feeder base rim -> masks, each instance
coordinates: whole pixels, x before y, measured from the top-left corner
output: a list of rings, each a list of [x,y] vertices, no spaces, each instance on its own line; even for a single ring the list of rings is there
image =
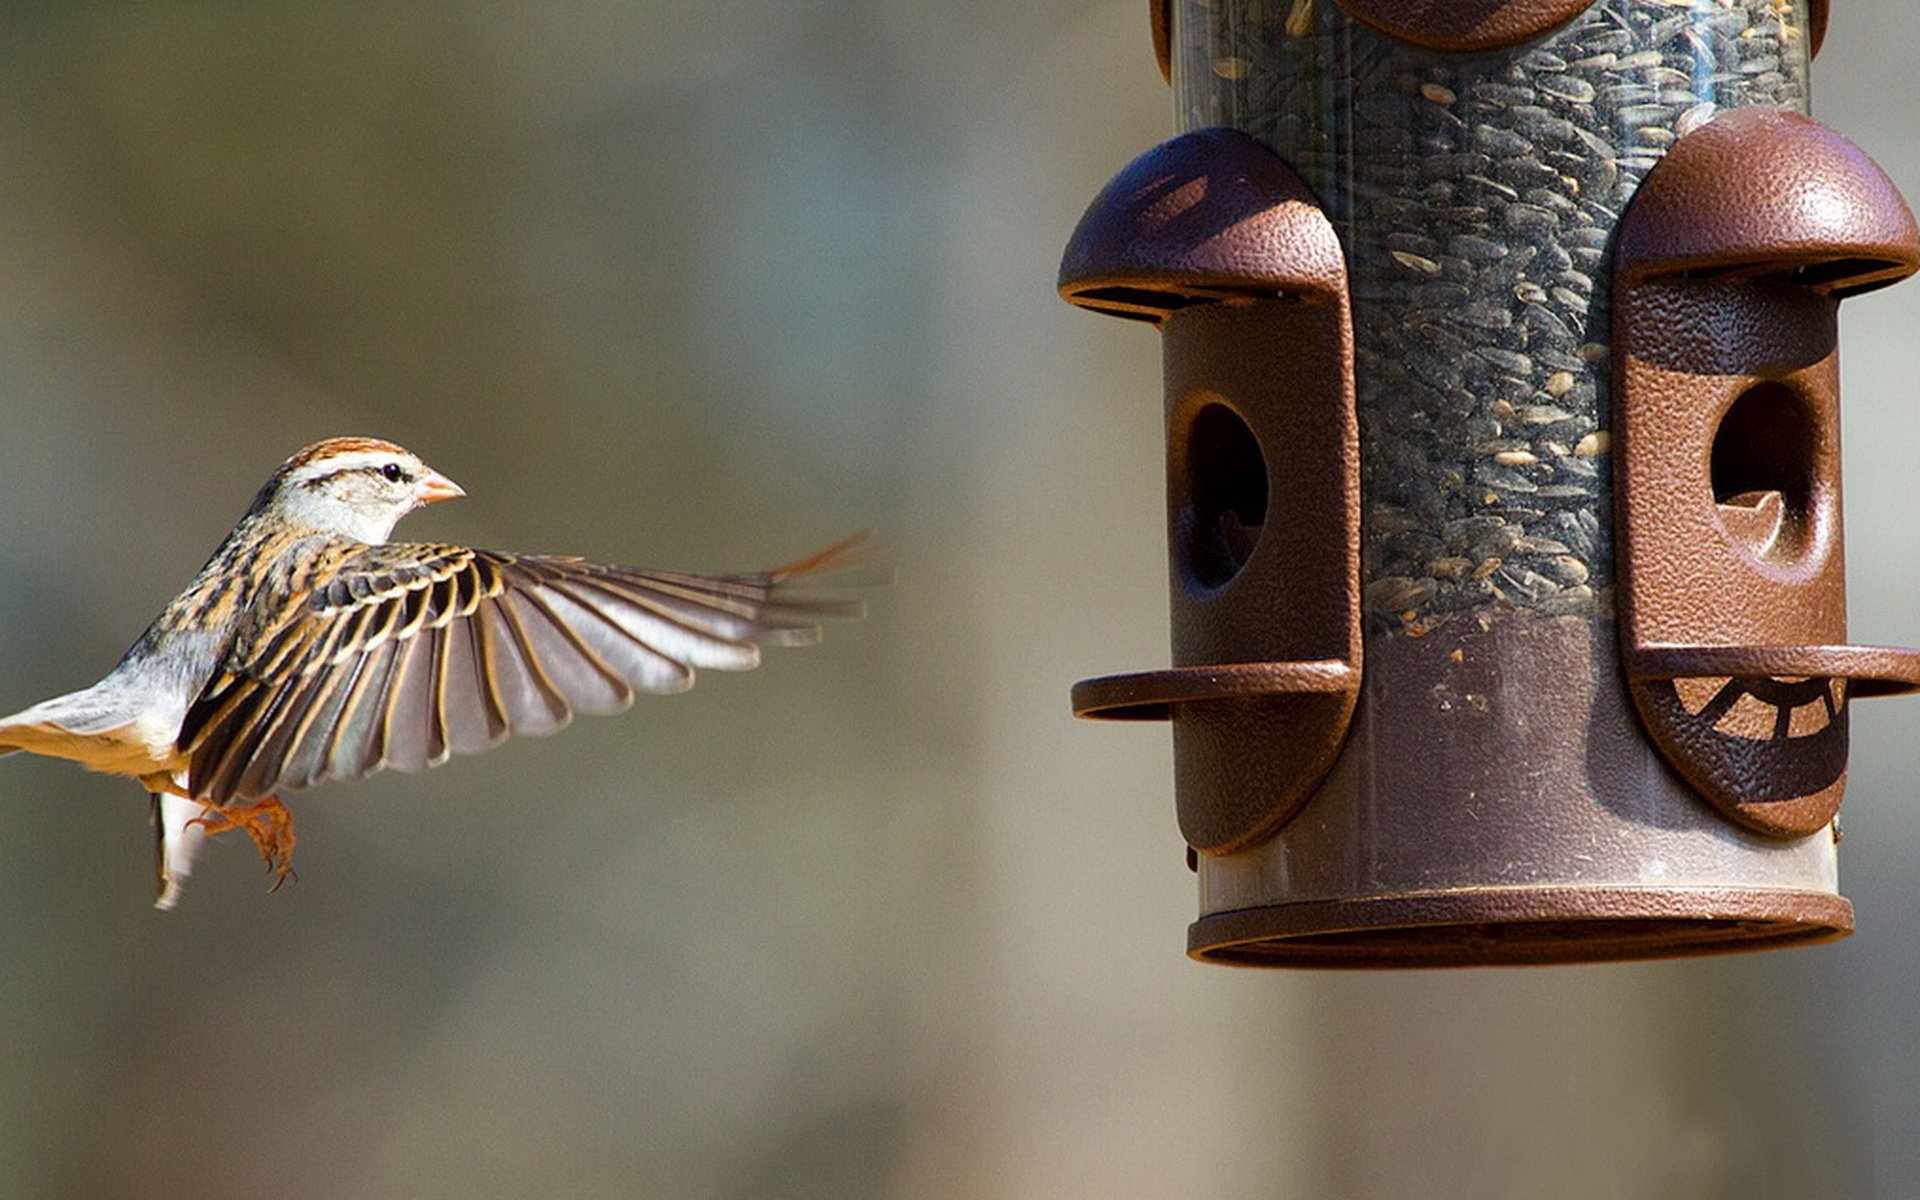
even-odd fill
[[[1231,910],[1204,916],[1189,927],[1188,955],[1198,961],[1224,965],[1278,968],[1393,968],[1563,964],[1665,958],[1772,949],[1837,940],[1855,929],[1852,904],[1835,893],[1774,888],[1682,887],[1515,887],[1457,889],[1293,902]]]

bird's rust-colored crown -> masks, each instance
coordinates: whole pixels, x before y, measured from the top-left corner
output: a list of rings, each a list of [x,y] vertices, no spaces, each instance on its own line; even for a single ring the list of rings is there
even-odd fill
[[[349,453],[388,452],[407,453],[404,448],[390,442],[376,438],[348,436],[327,439],[310,445],[297,452],[282,465],[282,472],[291,472],[322,458]]]

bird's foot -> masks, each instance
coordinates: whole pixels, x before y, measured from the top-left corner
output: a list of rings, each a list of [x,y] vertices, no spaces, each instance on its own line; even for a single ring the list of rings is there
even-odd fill
[[[214,805],[203,801],[205,812],[190,823],[201,826],[209,835],[239,828],[252,839],[267,867],[276,877],[270,892],[276,891],[290,879],[298,881],[291,865],[291,856],[296,840],[293,815],[277,798],[269,796],[249,804]]]

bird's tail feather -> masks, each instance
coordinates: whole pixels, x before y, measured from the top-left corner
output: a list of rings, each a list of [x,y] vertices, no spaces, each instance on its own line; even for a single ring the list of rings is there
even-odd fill
[[[177,904],[184,879],[190,872],[195,858],[208,836],[203,825],[193,823],[205,812],[205,806],[196,801],[165,793],[153,793],[152,798],[152,817],[155,839],[155,908],[169,911]]]

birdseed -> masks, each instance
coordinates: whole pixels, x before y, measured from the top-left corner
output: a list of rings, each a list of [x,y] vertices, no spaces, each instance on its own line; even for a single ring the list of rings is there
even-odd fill
[[[1609,243],[1632,193],[1673,142],[1723,109],[1762,103],[1805,112],[1809,105],[1805,0],[1600,0],[1574,20],[1522,50],[1462,56],[1410,47],[1352,20],[1331,0],[1175,0],[1175,90],[1182,130],[1235,126],[1271,146],[1319,196],[1346,249],[1352,288],[1362,465],[1364,598],[1372,619],[1419,630],[1458,615],[1517,609],[1595,616],[1604,604],[1612,566],[1609,484]]]

